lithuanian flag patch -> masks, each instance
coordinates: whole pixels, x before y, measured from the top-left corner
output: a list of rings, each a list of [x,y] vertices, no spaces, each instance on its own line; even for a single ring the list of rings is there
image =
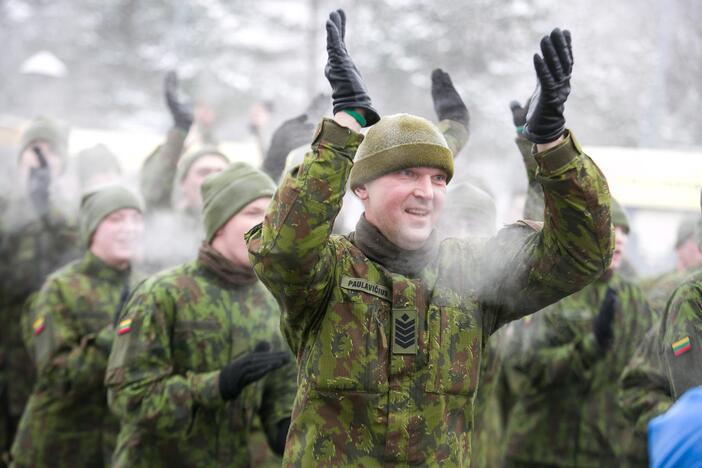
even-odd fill
[[[119,325],[117,329],[117,333],[118,335],[122,335],[127,333],[131,330],[132,319],[127,319],[120,321]]]
[[[677,357],[683,354],[691,349],[691,345],[689,336],[686,337],[673,343],[672,348],[675,356]]]
[[[39,335],[45,328],[45,321],[43,317],[39,317],[32,323],[33,331],[34,335]]]

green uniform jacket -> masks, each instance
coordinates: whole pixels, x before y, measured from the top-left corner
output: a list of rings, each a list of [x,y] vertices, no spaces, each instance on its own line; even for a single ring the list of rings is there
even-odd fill
[[[290,416],[295,390],[295,369],[292,363],[269,374],[260,381],[248,386],[235,401],[222,401],[218,385],[220,369],[244,354],[252,351],[259,341],[268,341],[277,349],[283,349],[284,344],[278,328],[279,314],[275,301],[260,283],[244,286],[235,286],[222,281],[196,260],[158,274],[141,283],[133,293],[117,327],[117,336],[111,352],[106,378],[110,408],[120,418],[121,426],[113,461],[116,467],[144,467],[249,466],[248,433],[254,415],[258,414],[269,438],[276,437],[278,422]]]
[[[578,289],[600,275],[611,259],[612,245],[609,190],[602,175],[570,135],[558,147],[538,155],[550,212],[542,232],[536,232],[526,225],[516,225],[503,230],[485,245],[451,239],[442,242],[435,258],[415,279],[399,275],[368,259],[347,237],[330,234],[362,136],[325,118],[296,178],[286,177],[270,205],[264,223],[246,234],[255,271],[283,306],[282,330],[297,356],[299,388],[283,462],[289,465],[308,466],[313,464],[377,466],[384,463],[469,465],[473,404],[481,357],[488,336],[503,324],[541,308]]]
[[[660,342],[659,354],[670,387],[671,394],[676,401],[684,393],[691,388],[702,384],[702,271],[697,271],[688,278],[672,295],[661,321]]]
[[[82,259],[71,263],[50,276],[35,299],[32,309],[33,352],[38,372],[37,382],[25,408],[12,449],[14,466],[63,466],[67,467],[102,466],[114,447],[117,421],[109,415],[103,381],[113,333],[112,325],[123,289],[128,282],[130,271],[111,268],[88,251]]]
[[[34,213],[34,209],[27,199],[6,200],[7,206],[1,213],[2,220],[0,228],[0,318],[2,325],[0,329],[0,452],[9,452],[14,435],[14,430],[21,416],[35,380],[35,368],[24,342],[20,324],[28,300],[38,292],[48,275],[81,255],[77,226],[56,210],[45,220],[38,219]]]
[[[664,412],[686,391],[693,387],[702,385],[702,269],[690,275],[675,291],[669,301],[659,324],[651,330],[626,369],[622,376],[622,404],[639,431],[645,431],[648,422],[654,417]]]
[[[506,358],[513,371],[523,375],[522,385],[517,396],[517,401],[509,419],[506,456],[508,466],[544,466],[581,467],[626,466],[627,462],[642,463],[638,453],[629,454],[632,449],[631,426],[617,402],[619,377],[654,320],[654,315],[639,287],[614,273],[609,280],[601,278],[582,290],[535,314],[531,320],[521,322],[530,345],[524,353]],[[619,296],[613,325],[614,339],[612,347],[605,353],[598,347],[593,331],[593,320],[597,315],[608,288],[614,288]],[[645,459],[645,447],[641,456]]]

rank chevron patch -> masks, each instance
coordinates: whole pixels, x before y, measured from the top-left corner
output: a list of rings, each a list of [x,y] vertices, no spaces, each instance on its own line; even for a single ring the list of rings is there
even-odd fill
[[[416,310],[412,309],[393,309],[393,354],[416,354],[417,346],[416,320],[417,314]]]

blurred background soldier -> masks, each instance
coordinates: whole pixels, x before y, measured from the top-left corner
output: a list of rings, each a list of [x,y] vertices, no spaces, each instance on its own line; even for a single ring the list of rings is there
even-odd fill
[[[229,165],[229,158],[214,145],[193,145],[184,155],[184,145],[194,120],[193,106],[190,100],[179,92],[176,72],[168,72],[164,83],[166,103],[173,120],[173,126],[168,133],[165,143],[157,148],[144,162],[140,174],[140,187],[145,201],[147,232],[143,270],[150,273],[191,260],[203,238],[201,215],[202,203],[200,188],[207,175],[221,171]]]
[[[19,150],[16,182],[11,191],[1,194],[0,203],[0,312],[3,321],[0,330],[0,431],[3,454],[9,451],[17,424],[32,388],[34,377],[34,367],[22,342],[20,323],[23,308],[33,292],[38,291],[48,274],[80,255],[79,239],[77,226],[62,200],[60,179],[66,166],[68,138],[68,129],[51,119],[37,118],[22,132]]]
[[[633,444],[629,424],[617,404],[618,379],[643,337],[655,320],[654,314],[639,287],[623,278],[618,272],[621,265],[630,228],[626,215],[618,203],[612,199],[612,221],[615,233],[615,249],[611,265],[604,275],[582,290],[513,325],[526,330],[516,332],[516,336],[529,341],[524,353],[505,356],[504,373],[522,376],[507,376],[508,381],[524,383],[516,392],[514,406],[509,414],[506,432],[506,466],[619,466],[628,462],[645,464],[645,451],[638,460]],[[530,188],[537,178],[536,165],[529,162],[533,158],[530,146],[521,143],[519,135],[516,142],[525,162]],[[525,216],[537,217],[541,196],[537,191],[527,195]],[[512,109],[516,124],[518,107],[513,103]]]
[[[641,281],[641,287],[646,291],[649,302],[657,313],[662,314],[668,300],[675,289],[682,284],[687,276],[702,264],[702,255],[698,241],[700,225],[702,218],[698,215],[684,217],[678,227],[675,245],[676,265],[675,269],[658,276]]]
[[[209,176],[202,185],[205,239],[195,260],[154,275],[139,285],[121,316],[106,375],[110,408],[122,421],[113,462],[118,467],[229,466],[249,466],[249,432],[254,415],[258,414],[272,450],[279,455],[283,453],[296,386],[295,367],[279,332],[280,315],[275,300],[258,281],[249,262],[244,233],[262,220],[275,187],[269,176],[243,163],[235,163],[224,171]]]
[[[87,467],[108,466],[118,429],[117,420],[109,414],[103,383],[107,361],[114,333],[113,322],[128,294],[132,263],[135,258],[143,229],[141,200],[125,188],[114,185],[83,196],[80,213],[81,237],[88,250],[81,259],[70,263],[50,276],[33,302],[28,319],[31,325],[33,355],[38,371],[37,382],[25,408],[12,450],[13,466],[22,467],[55,466],[60,467]]]

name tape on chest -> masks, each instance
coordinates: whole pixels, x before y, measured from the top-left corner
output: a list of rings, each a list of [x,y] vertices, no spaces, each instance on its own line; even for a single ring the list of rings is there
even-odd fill
[[[373,283],[363,279],[343,276],[340,283],[341,288],[359,291],[367,293],[388,301],[391,301],[392,295],[390,289],[382,285]]]

